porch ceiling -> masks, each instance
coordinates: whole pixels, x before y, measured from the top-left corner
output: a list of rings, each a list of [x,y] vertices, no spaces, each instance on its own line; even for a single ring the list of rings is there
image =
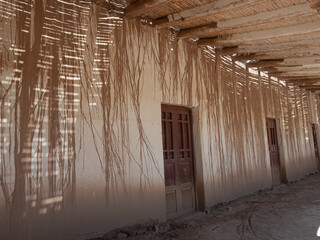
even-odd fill
[[[270,75],[297,85],[312,91],[320,91],[320,85],[316,85],[320,82],[320,0],[135,0],[127,0],[129,5],[125,10],[125,15],[129,18],[148,18],[155,28],[174,28],[179,38],[195,38],[199,46],[211,46],[216,48],[219,54],[232,56],[236,60],[246,62],[248,67],[257,68],[262,71],[266,71]]]

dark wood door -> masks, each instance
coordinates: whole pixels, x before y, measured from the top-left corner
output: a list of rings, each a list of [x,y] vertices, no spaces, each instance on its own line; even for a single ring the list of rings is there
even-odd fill
[[[164,167],[165,177],[166,201],[167,213],[169,217],[173,217],[178,216],[195,211],[195,195],[194,182],[193,161],[192,142],[191,119],[191,111],[187,108],[174,106],[162,105],[162,127],[163,147]]]
[[[273,183],[275,185],[280,184],[281,182],[280,164],[279,153],[278,142],[276,128],[276,123],[275,119],[267,119],[266,122],[267,132],[268,136],[269,154],[270,152],[271,167]]]
[[[320,169],[320,163],[319,152],[317,140],[316,125],[314,124],[312,124],[312,132],[314,144],[314,147],[315,153],[317,164],[318,169]]]

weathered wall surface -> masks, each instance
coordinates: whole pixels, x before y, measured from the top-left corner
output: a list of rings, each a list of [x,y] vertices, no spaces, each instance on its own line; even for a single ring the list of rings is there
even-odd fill
[[[316,165],[311,128],[311,123],[318,123],[317,102],[311,93],[294,86],[288,86],[285,82],[270,78],[262,73],[250,70],[226,57],[213,56],[208,53],[209,49],[200,51],[196,46],[182,42],[176,43],[172,40],[168,58],[172,58],[173,67],[168,66],[161,69],[169,69],[161,84],[163,93],[163,102],[199,108],[199,116],[194,122],[199,121],[200,129],[195,135],[200,136],[201,146],[196,143],[195,151],[201,158],[194,161],[202,161],[205,201],[205,207],[209,207],[219,202],[227,201],[243,195],[249,194],[272,185],[269,150],[267,141],[266,118],[273,118],[277,120],[281,165],[284,177],[289,181],[301,178],[307,174],[316,171]]]
[[[0,235],[10,239],[30,239],[66,236],[78,237],[89,232],[101,232],[121,225],[152,219],[165,219],[164,174],[162,154],[161,119],[161,103],[183,105],[193,108],[195,163],[199,202],[202,208],[210,207],[219,202],[227,201],[271,186],[271,173],[265,125],[266,116],[278,120],[282,164],[288,180],[294,180],[316,170],[311,127],[311,123],[319,123],[318,99],[312,94],[274,79],[270,79],[261,73],[250,72],[242,65],[216,55],[212,48],[200,49],[192,43],[178,40],[167,31],[159,32],[135,22],[124,20],[116,14],[84,1],[69,2],[48,0],[24,1],[0,2],[4,18],[1,22],[0,144],[0,212]]]

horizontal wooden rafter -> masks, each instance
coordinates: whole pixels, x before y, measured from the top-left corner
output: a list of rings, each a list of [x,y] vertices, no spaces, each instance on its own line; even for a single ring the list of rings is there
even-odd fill
[[[169,2],[171,0],[138,0],[134,2],[129,6],[129,7],[125,9],[125,16],[131,18],[137,17],[138,16],[153,8],[165,3]]]
[[[299,87],[306,88],[320,88],[320,85],[316,85],[306,84],[307,85],[302,85]]]
[[[259,61],[247,63],[247,66],[251,68],[266,67],[275,66],[279,66],[283,61],[283,59],[277,59],[279,60],[275,60]]]
[[[309,71],[301,72],[283,72],[271,73],[268,75],[275,77],[285,80],[285,79],[290,80],[296,77],[296,79],[300,78],[301,79],[311,79],[311,76],[314,79],[318,79],[320,75],[320,70],[316,72],[307,72]]]
[[[290,51],[294,50],[294,51],[306,49],[310,49],[311,50],[316,49],[320,49],[320,41],[319,37],[314,39],[298,41],[291,41],[282,43],[274,44],[268,44],[250,45],[246,46],[246,45],[231,47],[226,47],[218,50],[219,54],[222,55],[240,54],[257,53],[270,53],[282,51]]]
[[[296,85],[300,85],[309,84],[316,83],[320,82],[320,79],[315,79],[313,80],[302,80],[298,81],[296,80],[292,80],[286,81],[289,83]]]
[[[236,46],[243,45],[247,42],[252,42],[264,40],[269,40],[274,38],[285,37],[293,37],[296,35],[301,35],[311,33],[320,33],[320,21],[318,22],[314,22],[292,26],[272,29],[252,32],[235,34],[230,36],[222,36],[215,38],[200,39],[198,42],[198,45],[222,46]]]
[[[279,71],[284,71],[288,72],[293,71],[300,71],[311,70],[309,71],[313,70],[320,69],[320,65],[318,64],[311,64],[313,65],[308,65],[292,66],[275,66],[275,69]]]
[[[300,75],[302,76],[281,76],[281,78],[282,80],[291,81],[300,81],[311,80],[320,79],[320,77],[318,76]],[[280,75],[278,75],[279,76],[280,78]]]
[[[294,52],[289,51],[287,52],[280,52],[276,54],[252,54],[236,55],[232,57],[234,60],[239,61],[260,60],[272,60],[285,59],[296,58],[315,57],[319,58],[320,56],[320,49],[317,51],[312,51]]]
[[[309,56],[301,57],[302,56],[295,58],[288,58],[284,60],[283,64],[285,65],[289,64],[294,65],[301,65],[316,64],[320,63],[320,57],[318,56]]]
[[[304,73],[308,73],[308,74],[313,72],[317,74],[320,72],[319,68],[309,69],[299,69],[285,70],[281,70],[271,67],[268,68],[262,69],[270,74],[276,74],[280,73],[287,74],[298,75]]]
[[[214,31],[218,33],[219,31],[219,29],[217,27],[217,23],[215,22],[213,23],[208,24],[198,27],[190,28],[181,30],[178,34],[177,36],[180,38],[198,37],[210,33],[214,32]]]
[[[164,18],[164,20],[160,21],[162,22],[157,24],[157,20],[155,23],[156,27],[159,28],[172,27],[177,26],[182,23],[195,21],[195,20],[224,11],[232,9],[237,7],[241,7],[252,3],[257,2],[257,0],[215,0],[217,1],[210,2],[204,5],[190,9],[188,9],[178,13],[171,14]]]

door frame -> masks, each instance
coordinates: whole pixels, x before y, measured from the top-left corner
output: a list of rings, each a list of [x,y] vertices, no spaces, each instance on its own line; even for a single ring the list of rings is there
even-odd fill
[[[317,160],[315,155],[316,162],[317,168],[317,172],[319,172],[320,170],[320,153],[319,149],[320,151],[319,144],[320,137],[319,134],[319,125],[316,123],[312,122],[311,125],[311,131],[313,131],[313,124],[315,127],[316,137],[318,149],[319,157],[319,161],[318,158]],[[312,137],[313,145],[314,147],[314,143],[313,134],[312,132]],[[315,149],[314,150],[315,152]]]
[[[287,178],[286,165],[284,160],[285,158],[284,151],[284,147],[283,140],[281,132],[280,123],[281,123],[279,118],[272,118],[270,119],[275,119],[276,125],[277,136],[278,140],[279,156],[281,179],[281,183],[285,183],[285,184],[289,183],[288,179]]]
[[[190,115],[190,132],[192,144],[192,156],[193,160],[192,165],[193,169],[192,176],[194,180],[194,194],[195,212],[200,211],[198,210],[204,211],[205,209],[204,185],[203,180],[202,156],[201,147],[201,136],[199,120],[199,112],[198,107],[192,107],[184,105],[179,104],[161,103],[160,109],[162,113],[162,107],[173,107],[188,110]],[[195,137],[194,133],[195,129],[198,134],[197,141],[197,145],[199,145],[200,149],[196,148],[195,143]],[[174,218],[181,217],[181,215],[171,217],[166,214],[167,218]],[[162,155],[162,161],[164,160],[164,156]],[[163,146],[161,143],[162,147],[162,152],[163,154]],[[199,176],[200,171],[202,176]],[[162,120],[161,122],[161,128],[162,126]],[[199,180],[202,179],[202,181]],[[165,203],[166,205],[166,200]]]
[[[283,183],[288,183],[285,164],[284,159],[284,152],[283,139],[281,133],[280,123],[280,119],[272,116],[266,116],[265,119],[265,127],[266,125],[267,118],[275,121],[276,127],[275,125],[276,131],[277,140],[279,159],[280,177],[280,182]],[[268,144],[269,144],[268,139],[268,133],[266,127],[265,128],[267,141],[267,144]],[[268,150],[269,157],[270,171],[271,169],[271,163],[270,154],[269,150]],[[269,146],[267,145],[267,146],[268,149]],[[272,179],[272,174],[271,177]]]

